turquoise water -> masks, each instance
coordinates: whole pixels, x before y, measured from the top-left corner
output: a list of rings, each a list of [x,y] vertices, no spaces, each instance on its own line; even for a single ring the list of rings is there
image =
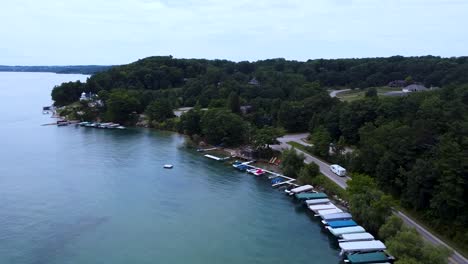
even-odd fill
[[[50,103],[50,89],[60,82],[87,78],[80,75],[60,75],[45,73],[0,73],[0,263],[16,264],[169,263],[339,263],[338,252],[333,242],[315,221],[302,208],[280,192],[271,188],[267,180],[240,173],[225,165],[205,158],[198,153],[185,147],[184,138],[176,134],[137,129],[121,131],[90,129],[76,127],[39,126],[54,121],[47,115],[42,115],[41,107]],[[162,167],[166,163],[174,164],[174,169],[165,171]]]

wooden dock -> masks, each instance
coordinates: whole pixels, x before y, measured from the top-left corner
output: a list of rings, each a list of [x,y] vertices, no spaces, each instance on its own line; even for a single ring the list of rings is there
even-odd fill
[[[223,157],[225,158],[217,157],[212,155],[206,154],[207,155],[203,155],[206,157],[217,161],[221,161],[230,159],[232,157]]]
[[[271,171],[258,167],[252,165],[248,165],[254,161],[249,161],[251,162],[245,162],[241,164],[247,165],[249,168],[256,169],[260,169],[274,176],[274,178],[279,177],[286,179],[287,180],[279,183],[276,183],[271,186],[273,187],[277,187],[286,184],[292,185],[298,187],[299,185],[295,183],[293,183],[297,180],[295,179],[281,174]],[[270,180],[270,177],[269,178]]]
[[[214,148],[201,149],[197,149],[198,152],[203,152],[215,150],[219,149],[216,147],[212,147]]]

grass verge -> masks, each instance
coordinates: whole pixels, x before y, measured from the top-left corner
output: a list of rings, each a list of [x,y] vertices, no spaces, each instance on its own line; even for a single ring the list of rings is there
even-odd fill
[[[441,240],[452,248],[457,251],[461,254],[466,258],[468,258],[468,245],[466,246],[461,245],[461,246],[454,242],[449,238],[444,235],[437,230],[425,224],[425,221],[422,216],[418,213],[414,211],[410,210],[404,208],[399,205],[398,205],[394,207],[400,211],[409,216],[412,220],[416,222],[431,233],[435,235]]]

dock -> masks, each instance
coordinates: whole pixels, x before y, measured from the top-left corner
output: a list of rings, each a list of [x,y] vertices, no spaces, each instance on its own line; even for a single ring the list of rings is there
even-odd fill
[[[214,148],[200,149],[202,148],[196,150],[199,152],[203,152],[216,150],[219,148],[216,147],[212,147]]]
[[[230,159],[232,157],[225,157],[223,158],[214,156],[209,154],[205,154],[204,156],[211,159],[218,161],[221,161]]]
[[[298,187],[299,185],[295,183],[296,179],[286,176],[276,172],[271,171],[258,167],[251,165],[248,164],[253,163],[253,161],[251,161],[247,162],[241,163],[248,166],[249,168],[254,169],[260,169],[274,176],[272,177],[275,178],[280,177],[286,179],[286,181],[284,181],[277,183],[273,184],[272,187],[276,187],[287,184],[292,185]],[[271,177],[270,175],[269,179]]]

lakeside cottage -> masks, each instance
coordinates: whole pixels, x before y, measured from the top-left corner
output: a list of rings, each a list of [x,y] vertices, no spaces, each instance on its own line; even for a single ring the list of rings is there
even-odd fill
[[[424,86],[420,84],[412,84],[403,88],[402,91],[403,92],[407,93],[412,92],[426,91],[429,89]]]
[[[241,113],[245,115],[252,112],[253,108],[253,106],[249,105],[242,105],[244,106],[240,106],[240,109]]]
[[[255,78],[253,78],[247,83],[250,85],[258,86],[260,84],[258,80],[254,77]]]

